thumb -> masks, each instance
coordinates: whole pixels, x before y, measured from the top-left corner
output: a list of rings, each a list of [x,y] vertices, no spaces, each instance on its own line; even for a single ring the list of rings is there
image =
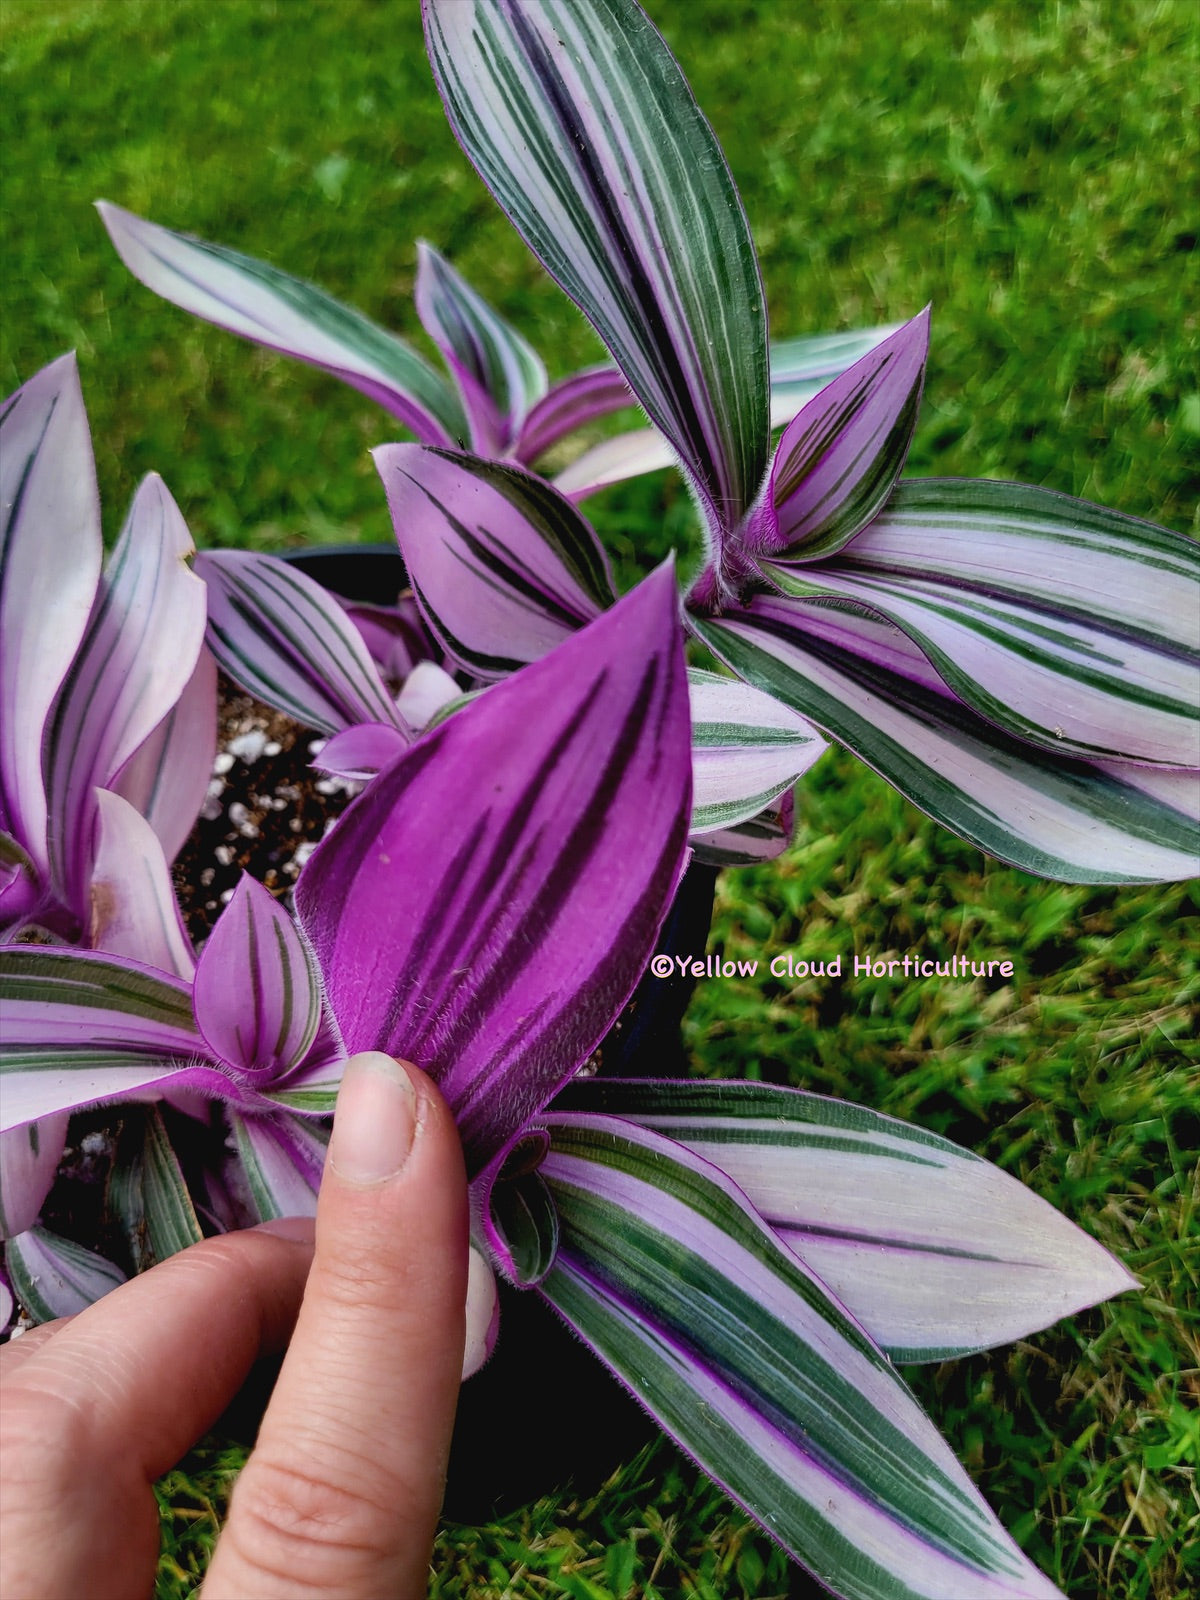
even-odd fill
[[[415,1599],[427,1593],[429,1555],[440,1505],[463,1358],[469,1215],[462,1155],[451,1114],[425,1075],[376,1052],[352,1057],[345,1069],[317,1210],[315,1255],[297,1325],[256,1445],[234,1491],[229,1518],[204,1583],[204,1600],[285,1600],[336,1595],[339,1600]]]

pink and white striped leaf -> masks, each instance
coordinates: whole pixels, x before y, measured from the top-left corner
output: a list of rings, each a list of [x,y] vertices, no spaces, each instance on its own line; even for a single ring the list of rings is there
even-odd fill
[[[211,778],[217,743],[217,664],[208,649],[202,646],[191,678],[167,716],[124,765],[108,787],[125,799],[148,821],[158,837],[168,863],[174,861],[195,824]]]
[[[470,419],[472,449],[479,455],[502,456],[511,453],[526,414],[546,393],[548,385],[544,363],[526,340],[502,318],[431,245],[419,241],[415,304],[424,328],[437,345],[457,381]]]
[[[551,385],[546,394],[531,408],[523,423],[514,452],[516,459],[525,464],[531,464],[568,434],[614,412],[635,405],[634,398],[622,374],[612,365],[583,370]]]
[[[249,693],[304,725],[331,734],[363,722],[397,723],[393,700],[385,687],[362,636],[342,605],[313,579],[280,558],[258,553],[228,550],[202,553],[195,567],[207,584],[209,598],[208,643],[221,669]]]
[[[34,1225],[52,1185],[65,1147],[69,1118],[65,1112],[0,1133],[0,1241],[24,1232]]]
[[[838,550],[877,515],[895,485],[906,458],[918,416],[929,341],[928,308],[857,361],[810,400],[786,428],[778,444],[761,504],[754,511],[742,536],[751,553],[774,555],[782,559],[821,555]]]
[[[50,721],[45,744],[46,784],[50,818],[49,857],[56,890],[65,904],[83,921],[90,915],[88,893],[96,818],[95,789],[106,787],[171,712],[193,676],[205,631],[205,588],[188,563],[195,550],[188,528],[161,478],[151,473],[137,489],[124,529],[105,570],[86,631]]]
[[[433,1074],[456,1116],[473,1171],[482,1166],[593,1050],[639,979],[682,869],[690,801],[690,750],[686,684],[673,573],[668,564],[544,660],[491,689],[429,733],[352,804],[303,869],[296,890],[297,913],[319,960],[331,1006],[350,1052],[375,1048],[405,1056]]]
[[[77,1314],[126,1281],[125,1273],[113,1263],[76,1243],[42,1227],[34,1227],[8,1241],[5,1248],[6,1265],[16,1297],[30,1318],[38,1324]]]
[[[845,1102],[769,1085],[747,1083],[629,1082],[597,1080],[570,1086],[557,1106],[621,1116],[683,1145],[730,1177],[775,1231],[896,1362],[947,1360],[1027,1336],[1073,1313],[1137,1286],[1137,1281],[1110,1253],[1017,1179],[959,1146],[918,1127]]]
[[[1121,759],[1194,769],[1200,767],[1200,543],[1132,517],[1041,488],[982,480],[917,480],[900,484],[882,514],[833,560],[812,566],[764,563],[764,571],[787,593],[801,597],[836,598],[869,610],[902,628],[925,652],[949,687],[989,720],[1013,734],[1068,756]]]
[[[772,428],[784,427],[794,419],[803,406],[833,380],[899,330],[900,323],[830,334],[801,336],[770,340],[770,418]]]
[[[586,7],[553,0],[422,0],[429,54],[451,125],[465,150],[522,236],[597,329],[650,418],[676,449],[715,534],[734,526],[752,502],[765,471],[768,439],[766,314],[757,262],[743,208],[719,146],[661,36],[633,0],[598,0]]]
[[[845,369],[898,330],[892,325],[852,332],[771,342],[770,425],[773,429],[790,423],[800,409]],[[678,465],[677,453],[659,430],[643,428],[622,433],[591,446],[554,477],[553,482],[560,492],[577,502],[613,484]],[[615,386],[611,392],[611,403],[598,408],[595,416],[633,402],[626,387],[623,403]],[[592,416],[578,416],[560,431],[592,421]],[[521,460],[534,460],[536,452],[521,453]],[[553,388],[545,405],[555,397]],[[618,380],[616,369],[607,369]]]
[[[303,1062],[316,1038],[321,1019],[321,986],[316,964],[292,918],[264,887],[244,872],[233,895],[217,921],[197,963],[194,986],[195,1019],[212,1054],[252,1081],[275,1082]]]
[[[656,471],[678,467],[679,460],[675,450],[663,434],[654,429],[640,429],[613,436],[587,449],[552,479],[556,489],[573,502],[582,500],[613,484]]]
[[[770,807],[816,762],[829,746],[813,726],[786,705],[747,684],[701,670],[688,669],[689,695],[692,724],[693,790],[692,836],[711,834],[751,820]]]
[[[163,1082],[175,1088],[231,1088],[228,1076],[202,1065],[206,1052],[192,1013],[190,984],[124,958],[44,946],[12,945],[0,949],[0,1129],[15,1127],[55,1113],[146,1090]]]
[[[610,606],[615,596],[607,558],[592,528],[561,495],[533,474],[466,455],[402,444],[382,446],[374,452],[407,571],[428,626],[454,660],[479,677],[497,679],[542,656]]]
[[[243,1116],[235,1112],[230,1118],[235,1150],[240,1168],[238,1187],[244,1187],[251,1212],[258,1223],[286,1216],[314,1216],[330,1131],[327,1124],[285,1113]]]
[[[424,442],[450,444],[466,439],[466,421],[454,389],[406,343],[316,287],[239,252],[151,223],[107,201],[98,201],[97,208],[117,252],[133,276],[164,299],[216,325],[337,376],[386,408]]]
[[[683,1447],[795,1557],[845,1600],[1052,1600],[1059,1592],[1026,1559],[995,1518],[888,1360],[794,1254],[779,1242],[732,1181],[711,1164],[659,1134],[614,1117],[578,1113],[550,1115],[551,1151],[541,1169],[559,1214],[558,1255],[540,1291]]]
[[[96,793],[97,815],[97,842],[90,886],[89,942],[92,948],[125,957],[189,981],[193,978],[195,962],[162,846],[151,824],[120,796],[100,789]]]
[[[788,790],[757,816],[739,824],[696,836],[690,841],[694,859],[701,863],[719,868],[751,864],[776,858],[787,850],[792,842],[795,826],[795,806],[794,791]]]
[[[762,595],[745,608],[720,618],[692,619],[693,629],[738,675],[797,710],[832,737],[841,741],[935,820],[996,857],[1041,876],[1077,883],[1170,882],[1193,875],[1200,866],[1200,830],[1170,789],[1153,790],[1129,771],[1065,759],[1005,734],[950,692],[918,647],[901,630],[864,615]]]
[[[92,447],[75,358],[71,353],[50,364],[9,397],[0,409],[0,827],[13,837],[40,874],[48,873],[47,807],[42,758],[43,740],[51,709],[86,631],[100,575],[102,547],[99,500]]]

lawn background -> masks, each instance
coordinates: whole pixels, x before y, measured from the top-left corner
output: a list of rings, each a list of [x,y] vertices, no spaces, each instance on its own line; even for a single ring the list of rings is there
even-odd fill
[[[1200,1141],[1195,903],[1186,889],[1092,890],[1040,884],[951,839],[842,754],[824,761],[802,791],[799,842],[784,863],[722,878],[712,946],[740,956],[811,952],[1012,958],[1016,976],[1001,988],[927,983],[736,981],[702,984],[685,1026],[698,1071],[802,1084],[912,1118],[999,1160],[1125,1257],[1146,1290],[994,1355],[912,1373],[918,1392],[1029,1555],[1078,1600],[1177,1600],[1200,1581],[1196,1167]],[[933,351],[910,473],[1024,478],[1192,532],[1199,416],[1194,260],[1200,9],[1180,0],[1000,4],[659,0],[650,3],[726,148],[761,253],[774,333],[788,335],[898,320],[933,302]],[[539,345],[554,375],[599,356],[593,336],[520,245],[453,143],[427,76],[414,0],[3,0],[0,135],[4,246],[0,302],[0,372],[6,393],[67,347],[78,349],[110,538],[141,475],[161,470],[200,543],[280,546],[390,537],[386,508],[366,451],[396,431],[362,396],[165,307],[124,273],[90,205],[98,196],[261,257],[308,278],[423,345],[411,303],[417,236],[427,236]],[[600,1497],[549,1501],[490,1529],[444,1532],[431,1595],[488,1597],[755,1596],[787,1593],[788,1567],[770,1544],[665,1444],[630,1464]],[[166,1482],[160,1597],[190,1592],[239,1453],[216,1438]],[[687,495],[666,475],[590,503],[625,583],[674,543],[695,549]],[[570,1399],[547,1391],[546,1426],[570,1427]]]

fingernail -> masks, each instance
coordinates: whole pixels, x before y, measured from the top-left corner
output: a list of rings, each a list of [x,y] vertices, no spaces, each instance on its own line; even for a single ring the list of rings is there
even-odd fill
[[[371,1051],[354,1056],[347,1062],[338,1096],[328,1160],[339,1176],[359,1185],[375,1185],[396,1176],[402,1168],[412,1146],[416,1122],[416,1096],[413,1083],[404,1067],[382,1052]]]
[[[269,1220],[255,1226],[254,1230],[269,1233],[286,1239],[313,1245],[315,1238],[315,1218],[296,1215]]]

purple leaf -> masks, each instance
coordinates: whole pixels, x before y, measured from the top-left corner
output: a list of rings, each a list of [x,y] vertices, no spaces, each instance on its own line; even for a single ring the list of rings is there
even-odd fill
[[[409,746],[410,738],[390,724],[364,723],[347,729],[328,740],[310,763],[315,770],[345,779],[366,780],[385,767]]]
[[[50,859],[57,892],[76,916],[86,920],[95,822],[95,788],[105,788],[175,706],[193,675],[205,630],[205,590],[187,563],[195,548],[183,518],[161,479],[152,473],[138,486],[123,533],[105,569],[88,628],[55,709],[45,747],[46,783],[51,822]]]
[[[433,658],[436,653],[434,644],[425,627],[415,600],[407,595],[389,607],[356,602],[341,602],[357,628],[386,685],[395,691],[419,662]]]
[[[211,653],[202,646],[192,676],[173,708],[121,769],[109,787],[127,801],[153,826],[168,862],[173,862],[194,827],[212,774],[217,742],[217,668]]]
[[[132,959],[190,982],[196,967],[161,844],[149,823],[124,798],[100,789],[97,793],[97,841],[90,890],[89,942],[94,949]]]
[[[607,559],[592,529],[565,499],[532,474],[470,456],[409,445],[386,445],[374,452],[407,570],[422,611],[432,631],[455,660],[479,677],[498,678],[547,653],[612,603],[614,593]]]
[[[209,587],[208,642],[221,668],[249,693],[303,725],[330,734],[365,721],[396,722],[394,707],[360,633],[340,603],[312,578],[278,558],[245,550],[202,553],[195,566]]]
[[[452,128],[506,213],[547,268],[591,320],[652,420],[670,440],[691,478],[714,534],[734,526],[752,502],[765,472],[768,438],[766,313],[755,253],[739,197],[716,139],[660,35],[632,0],[598,0],[585,7],[562,0],[422,0],[428,49]]]
[[[840,548],[876,516],[899,478],[917,422],[929,339],[928,307],[829,384],[801,410],[780,437],[764,498],[743,533],[748,550],[784,560],[825,555]]]
[[[458,382],[471,423],[473,449],[480,455],[502,456],[510,452],[526,413],[547,392],[545,365],[529,344],[425,241],[419,241],[415,302],[424,328],[437,345]]]
[[[568,434],[608,414],[635,405],[634,398],[623,376],[614,366],[604,366],[581,371],[552,385],[546,395],[531,409],[523,424],[514,452],[518,460],[525,464],[531,464]]]
[[[213,1054],[251,1079],[267,1083],[283,1077],[303,1060],[316,1037],[321,1017],[320,982],[311,955],[290,916],[261,885],[244,873],[233,896],[220,916],[197,964],[194,990],[195,1018]]]
[[[417,437],[432,443],[454,443],[465,436],[465,421],[452,387],[403,341],[313,286],[241,253],[153,224],[103,200],[96,207],[122,260],[135,277],[165,299],[221,327],[328,372],[355,387],[399,418]]]
[[[673,572],[668,564],[547,658],[492,689],[427,735],[354,802],[302,871],[296,892],[298,913],[315,950],[349,1051],[377,1049],[412,1060],[434,1074],[456,1115],[472,1167],[478,1169],[586,1058],[616,1017],[642,972],[682,866],[690,798],[690,729]]]
[[[51,707],[84,635],[99,579],[102,556],[100,513],[93,454],[74,354],[55,360],[5,401],[0,413],[0,827],[12,835],[42,873],[48,871],[47,808],[42,761],[43,738]]]

